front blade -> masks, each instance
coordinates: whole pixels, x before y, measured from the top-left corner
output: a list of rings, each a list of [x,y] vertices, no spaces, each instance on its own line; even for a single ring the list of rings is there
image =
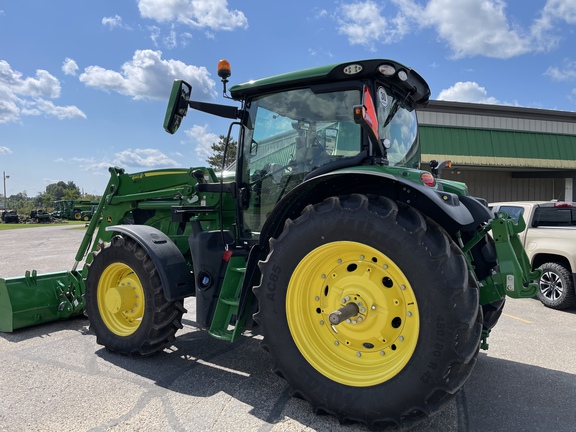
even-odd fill
[[[49,322],[57,320],[82,313],[84,306],[81,289],[82,283],[78,276],[68,271],[62,272],[37,275],[35,271],[27,271],[24,277],[0,279],[0,332],[11,332],[16,329]]]

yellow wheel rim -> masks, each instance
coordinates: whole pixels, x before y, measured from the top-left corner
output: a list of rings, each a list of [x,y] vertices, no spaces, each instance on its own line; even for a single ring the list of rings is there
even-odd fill
[[[331,380],[350,386],[365,387],[380,384],[396,376],[406,365],[412,357],[418,340],[420,319],[415,295],[406,277],[397,265],[383,253],[362,243],[344,241],[325,244],[313,250],[299,263],[290,280],[287,292],[286,305],[287,320],[292,337],[301,353],[316,370]],[[356,305],[358,313],[334,326],[330,321],[330,314],[352,303]]]
[[[128,336],[134,333],[138,328],[143,318],[145,307],[144,292],[140,281],[136,274],[128,265],[121,263],[113,263],[107,267],[103,272],[98,283],[97,294],[97,299],[98,307],[102,320],[109,330],[119,336]]]

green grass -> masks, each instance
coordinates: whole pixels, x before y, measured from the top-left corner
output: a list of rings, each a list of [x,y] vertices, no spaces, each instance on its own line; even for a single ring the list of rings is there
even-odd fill
[[[22,224],[4,223],[0,223],[0,231],[16,229],[33,228],[45,227],[50,226],[78,226],[78,229],[85,228],[86,222],[82,221],[69,221],[62,223],[38,223]]]

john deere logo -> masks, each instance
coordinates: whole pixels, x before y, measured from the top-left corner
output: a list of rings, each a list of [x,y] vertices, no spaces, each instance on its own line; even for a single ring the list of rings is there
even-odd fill
[[[107,223],[111,223],[112,222],[112,218],[111,216],[107,216],[106,219]]]

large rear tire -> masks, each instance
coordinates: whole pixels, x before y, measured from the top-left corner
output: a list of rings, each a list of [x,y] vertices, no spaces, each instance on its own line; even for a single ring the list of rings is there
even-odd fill
[[[309,205],[295,221],[288,220],[281,235],[270,242],[271,248],[266,261],[260,263],[262,279],[255,291],[259,301],[259,310],[255,317],[262,327],[264,348],[270,352],[274,361],[274,371],[289,382],[292,394],[308,400],[316,412],[326,412],[337,416],[341,422],[358,421],[374,428],[411,422],[436,411],[459,390],[469,375],[476,361],[482,330],[482,317],[478,302],[478,289],[468,270],[466,260],[461,251],[439,226],[411,207],[396,203],[386,198],[353,195],[344,197],[332,197],[315,206]],[[331,324],[331,313],[339,309],[343,312],[352,308],[356,313],[336,325]]]
[[[154,264],[145,250],[129,237],[115,236],[110,243],[105,243],[100,251],[96,252],[93,261],[89,266],[86,281],[86,309],[90,322],[90,327],[96,335],[98,343],[110,350],[129,355],[152,355],[161,350],[170,342],[174,340],[176,331],[182,328],[181,319],[185,311],[182,301],[170,301],[166,300],[158,273]]]

